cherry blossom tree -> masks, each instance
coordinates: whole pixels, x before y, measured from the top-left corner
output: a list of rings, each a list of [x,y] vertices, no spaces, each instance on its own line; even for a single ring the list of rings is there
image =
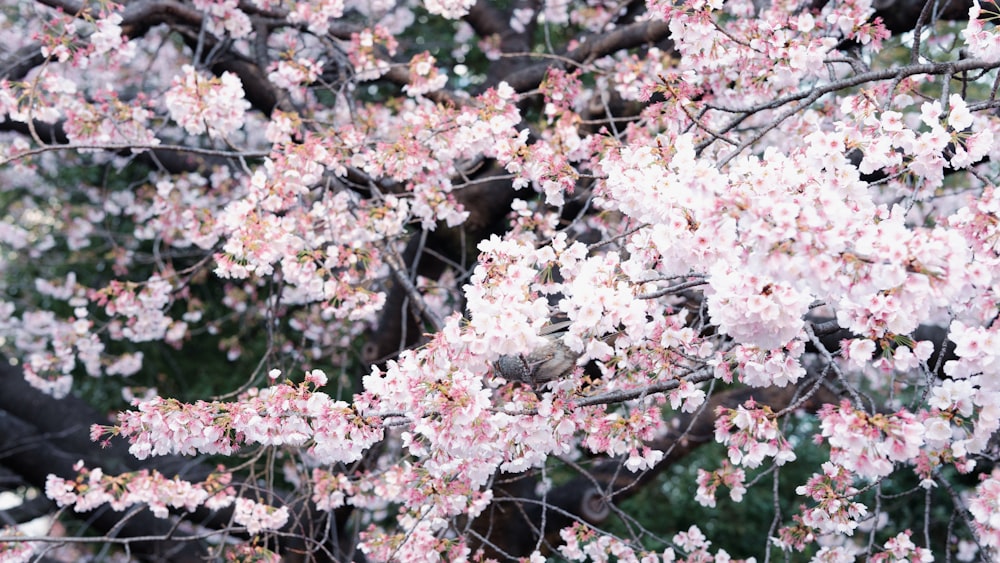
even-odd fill
[[[999,155],[1000,6],[992,2],[881,0],[478,1],[208,0],[39,0],[2,6],[0,76],[0,449],[4,488],[31,493],[4,517],[0,560],[31,561],[87,554],[136,560],[333,561],[856,561],[990,560],[1000,547],[1000,446],[1000,228]],[[634,511],[665,483],[715,515],[657,529]],[[738,554],[723,549],[725,520],[748,498],[759,500],[762,535]],[[26,534],[16,524],[49,513],[61,528]],[[109,388],[128,401],[107,414]]]

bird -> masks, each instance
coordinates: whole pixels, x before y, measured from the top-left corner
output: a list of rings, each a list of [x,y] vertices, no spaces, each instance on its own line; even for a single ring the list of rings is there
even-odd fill
[[[567,376],[572,372],[580,355],[567,347],[561,339],[570,324],[570,320],[545,326],[539,333],[547,339],[547,343],[526,355],[501,355],[494,364],[496,374],[509,381],[523,383],[533,388]]]

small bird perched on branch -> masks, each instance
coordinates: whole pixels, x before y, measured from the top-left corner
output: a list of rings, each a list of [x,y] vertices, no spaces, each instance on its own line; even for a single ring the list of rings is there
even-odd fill
[[[502,355],[494,364],[496,373],[508,381],[521,382],[533,387],[537,387],[551,381],[563,378],[572,372],[580,355],[567,347],[561,340],[571,322],[564,321],[541,328],[540,335],[547,338],[547,343],[526,355]]]

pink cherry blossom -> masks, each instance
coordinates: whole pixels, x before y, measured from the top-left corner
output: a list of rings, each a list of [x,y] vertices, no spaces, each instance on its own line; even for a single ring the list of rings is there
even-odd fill
[[[244,114],[251,105],[246,101],[243,87],[238,77],[231,73],[223,73],[219,78],[210,78],[200,75],[192,66],[186,65],[181,70],[182,75],[175,77],[171,87],[165,95],[164,102],[172,117],[190,134],[205,133],[226,136],[243,127],[245,120]]]
[[[288,508],[284,506],[277,508],[245,498],[236,498],[233,518],[236,523],[245,526],[249,534],[256,535],[263,531],[277,530],[281,528],[287,523],[289,516]]]

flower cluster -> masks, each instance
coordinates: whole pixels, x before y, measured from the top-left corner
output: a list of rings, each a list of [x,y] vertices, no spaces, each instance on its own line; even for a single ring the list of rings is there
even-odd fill
[[[242,401],[230,403],[216,401],[187,404],[158,397],[136,403],[135,410],[119,414],[117,425],[110,427],[94,426],[91,431],[94,440],[105,434],[125,436],[131,442],[130,452],[138,458],[175,453],[190,455],[196,453],[230,455],[243,444],[304,447],[317,463],[351,462],[361,458],[364,451],[383,437],[383,430],[378,420],[359,416],[347,402],[332,400],[327,394],[310,389],[325,380],[321,372],[313,374],[307,382],[299,385],[283,383],[249,393]]]
[[[796,382],[806,374],[799,360],[805,346],[801,340],[793,340],[785,348],[767,351],[756,346],[736,345],[722,357],[715,360],[715,376],[723,381],[732,382],[735,374],[741,382],[754,387],[778,386],[782,387]]]
[[[117,57],[128,59],[135,55],[136,48],[135,44],[129,43],[122,32],[121,24],[123,20],[121,15],[116,12],[111,12],[106,15],[97,19],[95,23],[96,30],[90,35],[89,40],[93,47],[90,56],[103,55],[113,51]]]
[[[424,0],[423,5],[431,14],[437,14],[449,19],[458,19],[465,15],[474,4],[474,0]]]
[[[447,74],[443,73],[435,66],[436,60],[430,53],[425,51],[412,57],[409,64],[410,83],[404,86],[404,91],[411,96],[420,96],[441,89],[447,82],[448,78]]]
[[[45,494],[60,507],[70,506],[77,512],[87,512],[107,503],[113,510],[121,511],[138,504],[145,504],[157,518],[168,518],[170,508],[192,511],[202,505],[214,511],[231,505],[235,498],[235,492],[231,484],[232,476],[227,472],[213,473],[200,483],[193,483],[176,477],[168,478],[156,471],[143,470],[114,476],[106,475],[101,468],[88,469],[80,461],[73,467],[78,473],[77,479],[70,481],[50,474],[46,480]]]
[[[995,469],[991,474],[983,476],[981,483],[975,488],[975,493],[969,502],[968,508],[973,518],[975,530],[981,543],[995,550],[1000,546],[1000,471]]]
[[[103,307],[107,315],[119,321],[111,326],[112,338],[141,342],[164,339],[170,331],[174,333],[174,340],[185,332],[187,326],[182,322],[176,322],[165,313],[171,303],[173,287],[169,280],[154,276],[141,285],[114,281],[103,289],[93,293],[91,299],[99,306]]]
[[[560,531],[560,536],[566,544],[559,548],[560,555],[571,561],[593,561],[597,562],[616,561],[635,563],[692,563],[714,561],[718,563],[754,563],[757,559],[751,558],[744,560],[732,558],[725,550],[719,549],[714,554],[710,551],[711,543],[697,526],[692,526],[687,530],[673,535],[672,542],[683,553],[679,555],[672,546],[658,553],[638,548],[614,536],[601,533],[583,524],[577,523]],[[534,559],[530,562],[543,561],[543,558]]]
[[[796,289],[788,283],[764,279],[744,272],[721,271],[712,275],[711,282],[712,291],[708,296],[709,312],[722,331],[741,343],[755,345],[763,349],[775,349],[787,344],[801,332],[803,324],[803,317],[813,299],[809,294]]]
[[[968,23],[962,35],[972,56],[991,62],[1000,61],[1000,34],[994,29],[987,29],[983,22],[994,18],[998,6],[994,2],[987,0],[987,8],[986,15],[991,17],[985,18],[980,17],[983,12],[983,6],[979,0],[974,0],[968,12]]]
[[[546,340],[538,335],[541,328],[548,320],[549,310],[547,299],[536,290],[538,266],[547,257],[537,252],[533,247],[514,240],[503,241],[496,236],[479,244],[480,258],[466,292],[467,305],[470,315],[470,326],[481,338],[482,351],[498,355],[510,355],[519,354],[545,344]]]
[[[720,486],[727,486],[730,490],[729,496],[733,502],[741,502],[746,491],[745,482],[746,476],[745,471],[731,464],[724,459],[720,468],[710,472],[699,468],[697,480],[698,486],[695,498],[701,506],[716,507],[716,492]]]
[[[584,443],[591,451],[617,456],[627,455],[625,462],[625,468],[632,472],[654,468],[663,458],[663,452],[642,445],[656,436],[662,425],[658,406],[652,406],[644,409],[638,408],[632,410],[628,417],[624,417],[616,412],[602,417],[593,416],[585,428],[587,437]]]
[[[278,508],[246,498],[236,498],[233,519],[236,523],[245,526],[247,531],[251,535],[256,535],[263,531],[276,530],[281,528],[287,523],[289,516],[288,506]]]
[[[289,21],[295,23],[305,22],[310,32],[321,36],[326,34],[329,29],[330,21],[341,17],[344,13],[345,5],[343,0],[306,0],[304,1],[296,2],[288,17]]]
[[[912,534],[911,530],[907,530],[886,541],[884,545],[884,551],[873,555],[870,560],[875,562],[910,563],[908,562],[928,563],[935,560],[933,554],[930,549],[917,547],[910,538]]]
[[[297,58],[293,60],[281,60],[276,63],[268,74],[268,79],[276,86],[288,90],[294,100],[301,103],[305,100],[305,88],[316,80],[322,74],[323,62],[317,62],[307,58]]]
[[[245,120],[245,114],[251,104],[246,100],[242,82],[235,74],[224,72],[221,76],[209,78],[202,75],[189,65],[184,65],[180,75],[174,78],[171,88],[164,94],[164,103],[172,118],[190,134],[195,135],[205,133],[214,136],[226,136],[243,127]]]
[[[827,404],[820,410],[821,434],[831,446],[831,461],[859,476],[871,479],[885,476],[892,472],[894,462],[906,462],[916,458],[924,441],[924,427],[913,414],[901,410],[891,415],[876,414],[872,415],[856,408],[845,400],[838,406]]]
[[[36,544],[24,541],[17,541],[18,533],[8,526],[0,529],[0,559],[9,563],[27,563],[32,561],[37,549]]]
[[[791,446],[778,429],[775,413],[766,405],[759,406],[751,399],[735,409],[718,408],[715,424],[715,440],[727,447],[729,459],[735,466],[743,465],[749,468],[755,468],[761,465],[766,458],[773,458],[775,464],[782,465],[797,458]]]
[[[351,47],[349,51],[349,59],[359,80],[374,80],[386,73],[389,69],[389,62],[379,56],[378,51],[383,48],[391,56],[395,54],[397,46],[397,42],[394,36],[385,28],[381,26],[375,26],[374,28],[361,30],[361,32],[352,34],[351,41]]]
[[[802,525],[820,534],[830,533],[848,535],[852,535],[869,512],[864,504],[851,500],[858,494],[858,490],[851,485],[855,476],[849,471],[831,462],[825,462],[822,467],[822,473],[814,475],[803,485],[796,489],[797,494],[809,497],[817,503],[802,514],[801,519]],[[793,528],[788,528],[779,533],[781,543],[801,549],[803,544],[796,541],[789,542],[789,538],[797,535]]]
[[[356,488],[348,478],[342,473],[332,473],[319,468],[313,470],[312,478],[314,490],[312,500],[319,510],[332,510],[344,505],[347,498],[355,493]]]
[[[228,35],[235,39],[243,38],[249,35],[252,29],[252,24],[250,18],[238,5],[238,0],[194,0],[193,3],[195,8],[205,13],[206,17],[206,27],[207,31],[220,37]]]
[[[142,98],[131,103],[122,102],[114,92],[101,93],[104,99],[96,103],[74,98],[63,104],[66,117],[66,134],[71,141],[83,144],[156,145],[160,142],[150,128],[153,113]]]
[[[613,536],[600,534],[593,529],[582,524],[576,524],[560,531],[560,536],[566,544],[559,547],[559,553],[569,561],[605,561],[612,560],[638,562],[644,563],[673,561],[673,551],[670,550],[662,555],[647,553],[638,553],[627,543]],[[532,562],[545,560],[543,559],[533,559]]]

